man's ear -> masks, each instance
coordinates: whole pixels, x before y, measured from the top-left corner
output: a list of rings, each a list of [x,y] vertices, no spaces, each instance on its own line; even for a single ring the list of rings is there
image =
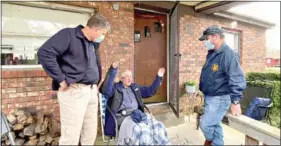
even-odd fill
[[[115,76],[114,83],[118,83],[120,80],[117,76],[116,78]]]

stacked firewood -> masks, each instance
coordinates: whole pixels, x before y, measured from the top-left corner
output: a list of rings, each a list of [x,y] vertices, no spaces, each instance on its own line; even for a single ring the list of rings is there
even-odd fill
[[[58,145],[58,143],[60,135],[60,123],[54,118],[52,118],[52,115],[48,115],[41,112],[38,112],[34,114],[32,114],[29,112],[22,110],[15,110],[6,115],[8,120],[10,129],[16,144],[17,145]],[[1,141],[2,145],[11,145],[11,140],[9,139],[7,134],[6,134],[1,137]]]

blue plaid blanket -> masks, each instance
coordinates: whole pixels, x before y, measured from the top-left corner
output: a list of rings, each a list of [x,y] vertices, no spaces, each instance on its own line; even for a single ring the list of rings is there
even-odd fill
[[[147,113],[147,118],[146,120],[139,123],[134,123],[130,116],[125,118],[120,128],[119,138],[117,142],[118,145],[170,145],[170,142],[168,138],[167,133],[165,126],[161,122],[157,121],[154,117]],[[126,130],[124,131],[121,130]]]

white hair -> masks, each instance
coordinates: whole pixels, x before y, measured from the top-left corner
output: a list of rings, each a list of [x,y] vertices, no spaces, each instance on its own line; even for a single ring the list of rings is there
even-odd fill
[[[132,75],[132,72],[129,70],[124,71],[121,75],[121,78],[125,77],[129,75],[133,76]]]

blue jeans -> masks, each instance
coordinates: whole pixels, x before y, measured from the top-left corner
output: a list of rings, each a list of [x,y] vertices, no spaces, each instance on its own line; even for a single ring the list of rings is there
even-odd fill
[[[205,102],[204,115],[203,115],[201,120],[200,121],[200,127],[207,141],[212,141],[212,145],[224,145],[223,136],[223,130],[221,124],[221,122],[224,116],[228,110],[231,104],[231,100],[229,95],[225,95],[221,96],[205,96]]]

